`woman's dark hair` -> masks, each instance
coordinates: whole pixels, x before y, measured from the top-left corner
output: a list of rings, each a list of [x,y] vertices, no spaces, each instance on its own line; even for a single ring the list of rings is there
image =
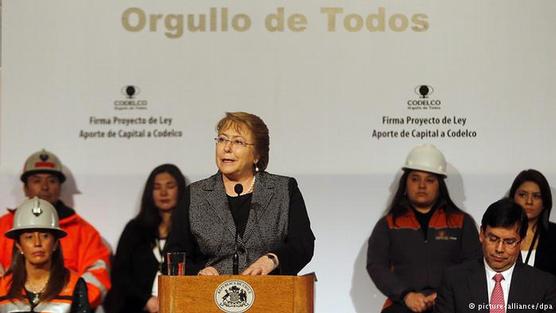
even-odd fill
[[[64,267],[62,250],[58,239],[56,239],[57,244],[57,248],[53,251],[50,270],[50,275],[44,292],[40,295],[39,300],[41,302],[47,301],[52,299],[59,295],[68,282],[70,275],[69,271]],[[6,274],[12,274],[12,280],[7,293],[7,298],[12,299],[24,299],[26,295],[22,292],[25,287],[25,283],[27,279],[27,274],[25,266],[25,259],[24,255],[20,253],[19,249],[14,245],[12,261],[11,267]],[[18,241],[23,232],[18,235],[16,240]],[[56,234],[52,234],[56,237]]]
[[[178,190],[178,197],[176,207],[185,206],[185,196],[186,182],[184,176],[177,166],[170,164],[163,164],[153,169],[145,184],[144,191],[142,197],[140,210],[138,214],[134,219],[148,231],[147,236],[152,240],[153,244],[158,235],[158,228],[162,220],[158,209],[155,205],[153,197],[153,193],[156,175],[163,173],[167,173],[173,177],[176,181]]]
[[[550,187],[548,182],[544,175],[538,171],[534,169],[528,169],[522,171],[517,175],[512,184],[510,188],[509,194],[509,198],[514,199],[518,188],[524,183],[529,181],[536,183],[539,187],[541,193],[541,197],[543,202],[543,210],[539,218],[539,222],[546,231],[548,228],[549,222],[549,218],[552,206],[552,199]]]
[[[415,170],[408,169],[404,169],[404,173],[400,178],[397,190],[388,209],[387,214],[391,214],[394,220],[405,213],[412,207],[406,194],[408,175]],[[438,174],[430,173],[437,177],[439,188],[439,195],[434,207],[444,206],[447,215],[461,211],[450,198],[449,192],[443,176]]]
[[[504,198],[497,201],[489,206],[483,215],[481,222],[481,230],[484,232],[487,226],[492,228],[496,227],[507,228],[511,228],[517,225],[519,226],[518,233],[521,239],[525,238],[527,232],[528,224],[527,217],[524,211],[519,204],[515,203],[513,199],[508,198]]]

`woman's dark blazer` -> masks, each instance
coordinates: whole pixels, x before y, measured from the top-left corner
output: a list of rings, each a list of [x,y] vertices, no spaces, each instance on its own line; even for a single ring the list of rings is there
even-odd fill
[[[143,227],[136,220],[131,220],[126,226],[120,238],[113,264],[111,279],[112,281],[112,288],[109,292],[104,306],[107,313],[134,313],[145,312],[143,309],[146,303],[151,296],[152,290],[152,284],[158,270],[159,264],[154,255],[153,256],[154,236],[149,231]]]
[[[539,242],[535,256],[535,262],[534,267],[539,269],[550,273],[556,276],[556,224],[551,222],[550,221],[548,230],[542,229],[539,238]]]

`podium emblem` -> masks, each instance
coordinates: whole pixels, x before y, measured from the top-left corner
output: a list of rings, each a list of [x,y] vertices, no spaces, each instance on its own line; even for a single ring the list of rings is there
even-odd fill
[[[216,289],[214,295],[214,300],[219,309],[227,313],[240,313],[245,312],[250,309],[255,299],[255,294],[253,288],[246,282],[242,280],[227,280],[220,284]]]

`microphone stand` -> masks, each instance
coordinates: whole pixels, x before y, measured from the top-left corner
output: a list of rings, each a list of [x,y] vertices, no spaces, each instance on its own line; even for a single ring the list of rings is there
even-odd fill
[[[236,224],[235,243],[235,252],[232,259],[233,265],[233,275],[238,275],[239,273],[239,264],[238,241],[238,228]],[[234,187],[234,191],[237,193],[238,197],[240,196],[243,191],[243,186],[240,184],[236,184]]]

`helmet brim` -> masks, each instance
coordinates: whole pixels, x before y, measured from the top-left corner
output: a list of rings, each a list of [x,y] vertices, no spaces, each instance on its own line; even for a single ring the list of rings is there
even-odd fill
[[[40,169],[38,170],[31,170],[23,173],[20,177],[21,181],[24,183],[26,183],[29,176],[36,174],[52,174],[58,177],[60,183],[64,183],[66,179],[66,176],[61,172],[56,170]]]
[[[38,228],[35,226],[30,226],[28,227],[21,227],[12,229],[6,232],[4,235],[8,238],[16,240],[22,233],[29,232],[39,231],[40,232],[49,232],[53,233],[56,238],[62,238],[68,235],[67,234],[66,232],[60,228],[43,228],[45,227]]]
[[[405,166],[401,168],[403,169],[401,170],[408,171],[412,171],[412,170],[425,172],[439,175],[446,179],[447,175],[444,171],[432,169],[428,167],[416,166]]]

